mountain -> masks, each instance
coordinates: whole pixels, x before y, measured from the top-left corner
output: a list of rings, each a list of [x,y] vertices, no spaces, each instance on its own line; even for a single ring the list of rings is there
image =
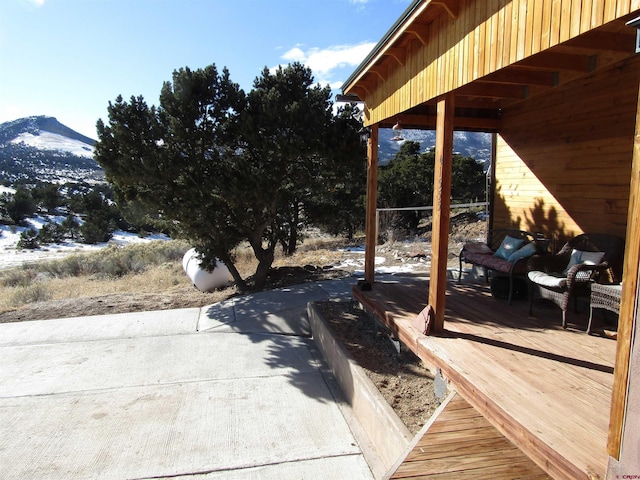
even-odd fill
[[[471,157],[484,164],[486,170],[489,166],[491,158],[492,139],[490,133],[456,131],[454,134],[454,152],[466,156]],[[395,156],[403,142],[392,140],[395,134],[391,129],[379,129],[379,151],[378,153],[380,165],[387,165]],[[421,151],[426,151],[435,146],[435,131],[427,130],[404,129],[401,136],[405,140],[417,141],[421,146]]]
[[[54,183],[63,183],[67,181],[101,181],[105,178],[102,169],[93,158],[95,141],[62,124],[55,117],[39,116],[32,116],[0,124],[0,182],[12,184],[18,181],[44,181]]]
[[[35,116],[20,119],[0,124],[0,183],[14,184],[18,181],[45,181],[55,183],[63,183],[67,181],[103,181],[104,172],[93,158],[95,140],[81,134],[60,123],[55,117]],[[491,155],[491,134],[470,132],[454,132],[454,152],[474,158],[485,165],[486,170],[489,166]],[[403,142],[392,140],[394,133],[391,129],[379,129],[379,163],[386,166],[395,156]],[[427,151],[435,145],[435,131],[406,129],[402,133],[403,139],[420,142],[422,151]]]

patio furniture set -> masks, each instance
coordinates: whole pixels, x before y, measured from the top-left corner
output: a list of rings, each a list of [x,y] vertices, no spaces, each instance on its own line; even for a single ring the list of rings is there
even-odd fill
[[[459,255],[459,282],[462,277],[462,264],[467,263],[483,268],[486,280],[491,283],[493,296],[499,296],[496,285],[508,283],[508,290],[505,296],[509,305],[526,281],[529,300],[529,315],[533,313],[534,301],[540,299],[550,300],[561,308],[563,329],[567,326],[566,315],[571,302],[577,312],[579,297],[589,298],[590,310],[587,333],[591,333],[594,309],[604,309],[618,314],[620,303],[624,241],[619,237],[607,234],[585,233],[572,238],[555,255],[548,252],[548,240],[541,236],[518,230],[507,229],[493,231],[489,243],[466,242]]]

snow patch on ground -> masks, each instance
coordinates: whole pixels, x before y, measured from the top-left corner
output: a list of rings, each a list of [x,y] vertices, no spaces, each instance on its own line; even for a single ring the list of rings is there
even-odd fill
[[[91,245],[70,241],[63,244],[54,244],[31,250],[17,248],[21,233],[30,227],[38,230],[48,221],[54,221],[61,222],[65,217],[37,217],[28,220],[29,226],[23,227],[0,225],[0,270],[40,261],[57,259],[73,253],[79,253],[97,251],[111,244],[124,245],[135,243],[143,243],[155,240],[169,240],[168,236],[160,234],[150,235],[143,238],[133,233],[116,231],[109,242]]]
[[[33,250],[17,248],[21,233],[29,228],[40,229],[46,222],[55,222],[60,223],[64,220],[65,216],[48,216],[44,215],[29,219],[28,226],[19,227],[4,225],[0,225],[0,270],[37,262],[62,258],[72,253],[85,253],[99,250],[113,244],[121,246],[136,243],[143,243],[158,240],[170,240],[166,235],[158,234],[150,235],[143,238],[133,233],[117,231],[109,242],[92,245],[69,241],[63,244],[56,244],[48,245]],[[408,274],[428,271],[430,261],[423,259],[412,259],[404,255],[396,253],[390,257],[376,256],[374,260],[376,273],[383,274]],[[341,250],[344,254],[342,262],[332,267],[338,270],[347,270],[358,276],[364,275],[365,252],[364,245],[347,247]]]
[[[429,270],[430,262],[420,260],[409,263],[405,263],[392,265],[388,265],[388,258],[381,256],[374,257],[375,273],[384,274],[405,274],[423,272]],[[365,245],[341,249],[341,251],[352,255],[346,258],[339,264],[333,268],[352,271],[354,275],[364,275],[364,265]]]

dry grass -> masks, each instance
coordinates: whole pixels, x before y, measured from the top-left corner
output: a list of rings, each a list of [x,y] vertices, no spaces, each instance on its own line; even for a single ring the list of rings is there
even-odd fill
[[[121,247],[111,246],[97,252],[80,254],[72,254],[62,259],[27,265],[0,272],[0,314],[39,302],[77,298],[83,298],[128,293],[132,294],[169,293],[188,290],[193,288],[182,267],[182,257],[190,247],[185,242],[177,241],[164,242],[159,241]],[[335,247],[344,244],[343,240],[322,238],[307,238],[294,256],[285,256],[278,250],[273,267],[309,265],[329,265],[339,260],[340,254]],[[257,262],[250,247],[242,246],[235,251],[236,266],[244,279],[255,273]]]
[[[204,293],[196,290],[182,270],[182,258],[190,246],[184,242],[170,241],[131,245],[126,247],[110,247],[91,254],[74,254],[61,259],[0,271],[0,323],[18,321],[167,309],[199,307],[219,302],[239,293],[235,286]],[[324,236],[317,232],[307,232],[306,237],[293,256],[284,256],[278,248],[268,288],[347,275],[361,268],[363,257],[361,249],[350,250],[340,247],[356,247],[364,244],[363,237],[350,242],[342,238]],[[382,257],[385,267],[408,267],[424,273],[428,267],[429,231],[422,235],[379,245],[376,251],[376,259]],[[452,233],[450,245],[450,262],[453,267],[458,265],[457,255],[464,239],[481,239],[486,231],[486,222],[470,217],[457,216],[452,219]],[[236,267],[243,278],[248,279],[255,271],[257,263],[250,246],[241,246],[235,251]]]
[[[190,283],[182,269],[182,257],[189,247],[183,242],[152,242],[147,244],[132,245],[125,247],[108,247],[100,251],[86,254],[73,254],[61,259],[37,263],[0,272],[0,313],[13,310],[27,304],[52,300],[87,297],[119,293],[142,293],[166,291],[178,287],[190,287]]]

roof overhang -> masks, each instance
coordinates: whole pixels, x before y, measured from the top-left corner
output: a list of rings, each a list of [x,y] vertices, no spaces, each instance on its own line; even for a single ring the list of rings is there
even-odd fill
[[[476,75],[465,71],[465,81],[454,84],[448,89],[442,89],[432,96],[426,95],[419,99],[412,92],[410,100],[403,99],[401,91],[422,89],[430,83],[440,82],[443,74],[422,80],[422,85],[410,84],[419,71],[417,51],[426,51],[429,33],[438,27],[447,34],[446,29],[451,28],[451,34],[455,36],[457,17],[463,18],[465,12],[460,10],[459,0],[414,0],[356,69],[342,85],[342,92],[365,102],[365,125],[392,126],[399,118],[405,127],[433,128],[437,101],[443,94],[454,92],[455,128],[461,130],[496,131],[500,129],[500,119],[504,110],[521,102],[546,93],[556,87],[591,74],[597,70],[617,64],[634,55],[635,32],[625,24],[639,15],[637,10],[555,44],[550,41],[548,47],[536,49],[510,62],[498,62]],[[409,71],[404,79],[392,88],[390,82],[397,82],[398,72]],[[487,38],[482,48],[493,48],[493,41]],[[454,64],[456,69],[468,68],[466,64]],[[386,102],[383,108],[377,108],[382,102]],[[462,42],[461,38],[455,38],[455,42]]]

